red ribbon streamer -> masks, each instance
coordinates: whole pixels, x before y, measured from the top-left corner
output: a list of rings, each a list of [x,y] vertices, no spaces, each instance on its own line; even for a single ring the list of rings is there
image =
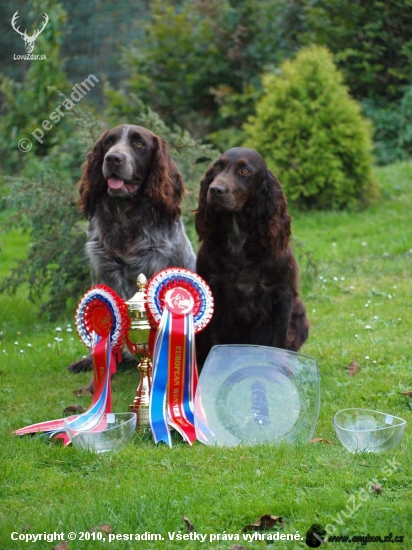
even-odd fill
[[[193,444],[196,439],[196,435],[194,425],[187,420],[184,410],[184,397],[185,377],[190,375],[186,369],[187,343],[187,330],[188,318],[191,313],[187,315],[181,315],[171,312],[171,330],[169,354],[168,369],[168,388],[167,403],[169,419],[169,424],[176,429],[189,444]],[[197,370],[195,365],[192,364],[188,367]],[[195,385],[191,398],[193,399],[196,389]]]

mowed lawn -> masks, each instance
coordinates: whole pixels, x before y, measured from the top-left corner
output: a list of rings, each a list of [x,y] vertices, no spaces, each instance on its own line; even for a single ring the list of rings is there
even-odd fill
[[[403,163],[374,170],[381,187],[381,200],[363,212],[293,213],[294,246],[301,266],[301,287],[311,324],[310,338],[301,351],[317,359],[321,375],[321,409],[315,437],[321,440],[301,446],[269,445],[211,448],[198,443],[191,448],[175,437],[173,448],[155,446],[150,437],[136,435],[130,445],[118,454],[97,455],[46,443],[43,438],[15,437],[9,432],[28,424],[61,417],[66,406],[78,404],[88,408],[90,397],[76,398],[72,391],[86,384],[90,374],[72,375],[65,369],[68,363],[86,353],[73,328],[73,315],[67,315],[57,324],[46,323],[39,315],[39,307],[28,300],[25,288],[14,297],[0,296],[0,363],[0,549],[51,549],[59,542],[11,540],[22,534],[64,533],[68,549],[191,548],[229,549],[234,543],[249,548],[266,548],[272,540],[244,541],[242,529],[267,513],[284,519],[264,534],[298,534],[303,538],[314,522],[327,527],[334,535],[354,537],[361,535],[403,537],[403,543],[367,543],[367,548],[412,548],[412,435],[412,397],[401,392],[412,391],[411,311],[412,223],[412,163]],[[351,454],[341,446],[333,430],[333,416],[340,408],[361,407],[387,412],[407,420],[405,435],[397,449],[380,454]],[[113,382],[114,411],[126,411],[132,401],[138,381],[137,370],[120,370]],[[24,255],[28,237],[15,232],[1,236],[0,275],[5,276],[15,259]],[[192,522],[196,533],[207,535],[204,542],[176,538],[188,533],[183,514]],[[304,540],[275,540],[273,544],[286,549],[307,548]],[[108,540],[111,535],[146,534],[146,541]],[[361,542],[326,543],[326,547],[364,548]],[[348,369],[355,361],[358,365],[355,374]],[[76,540],[67,540],[70,532],[76,533]],[[164,540],[153,540],[152,534],[162,536]]]

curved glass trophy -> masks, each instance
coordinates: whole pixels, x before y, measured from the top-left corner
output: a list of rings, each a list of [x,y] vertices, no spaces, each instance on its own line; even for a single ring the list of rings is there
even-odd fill
[[[314,358],[298,353],[270,347],[251,345],[222,345],[213,347],[208,356],[200,376],[195,399],[195,425],[197,438],[205,444],[221,446],[251,445],[261,443],[286,441],[290,443],[305,443],[312,437],[317,423],[320,403],[320,381],[317,363]]]

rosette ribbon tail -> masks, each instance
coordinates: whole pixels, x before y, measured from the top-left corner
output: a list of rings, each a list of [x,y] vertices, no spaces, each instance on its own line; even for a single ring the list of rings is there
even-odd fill
[[[167,369],[169,351],[167,344],[169,338],[170,328],[170,317],[163,314],[158,330],[153,353],[152,392],[151,390],[149,409],[149,421],[154,439],[157,444],[162,441],[171,447],[172,445],[170,431],[168,425],[166,407],[167,383],[168,370]]]
[[[157,329],[153,355],[153,379],[149,410],[149,418],[152,431],[156,443],[162,441],[171,446],[170,427],[179,432],[185,441],[191,445],[196,439],[194,408],[194,401],[198,378],[195,356],[195,334],[204,328],[209,322],[213,312],[213,299],[209,287],[198,275],[183,268],[168,268],[155,275],[149,282],[146,288],[146,309],[151,326]]]
[[[171,319],[171,330],[169,344],[168,379],[168,396],[167,400],[168,408],[168,419],[169,425],[177,430],[188,444],[192,445],[196,438],[196,434],[194,424],[193,405],[194,393],[189,381],[194,380],[193,371],[195,367],[191,353],[191,340],[193,340],[193,317],[191,312],[184,315],[177,314],[169,311]]]
[[[92,352],[94,371],[95,390],[92,402],[88,410],[84,413],[78,416],[72,423],[73,427],[81,427],[82,429],[95,428],[99,425],[102,417],[105,412],[111,412],[111,406],[110,375],[115,363],[115,359],[111,349],[109,338],[104,338],[94,335],[94,342]],[[59,438],[63,439],[65,444],[70,443],[65,433],[64,423],[65,418],[55,420],[38,423],[17,430],[13,432],[16,435],[21,435],[38,433],[42,433],[50,438]]]
[[[193,317],[191,312],[185,315],[175,314],[166,307],[163,312],[156,339],[153,360],[154,368],[152,390],[149,413],[149,417],[153,435],[156,442],[164,441],[167,445],[172,446],[169,426],[177,430],[188,444],[192,444],[197,439],[194,426],[193,402],[197,379],[197,371],[194,359],[194,332]]]

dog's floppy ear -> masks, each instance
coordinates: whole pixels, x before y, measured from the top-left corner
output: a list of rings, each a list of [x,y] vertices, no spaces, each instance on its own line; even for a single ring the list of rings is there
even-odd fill
[[[215,214],[213,210],[207,208],[207,195],[209,187],[213,180],[214,176],[213,165],[206,172],[201,181],[199,195],[199,202],[197,210],[195,212],[195,227],[200,241],[210,236],[215,228],[216,231],[216,225],[214,222]]]
[[[88,153],[84,164],[81,178],[79,182],[79,191],[80,197],[78,201],[78,207],[83,213],[86,218],[90,218],[93,214],[101,196],[106,192],[106,184],[104,179],[102,170],[104,155],[103,142],[108,132],[104,132],[100,137],[95,144],[92,150]]]
[[[156,136],[155,139],[155,149],[150,172],[148,175],[145,186],[145,195],[149,198],[155,207],[155,211],[162,215],[166,214],[174,220],[180,216],[181,211],[179,206],[184,194],[184,183],[183,178],[174,162],[171,158],[168,152],[166,143]]]
[[[266,168],[262,173],[254,195],[254,207],[252,213],[253,218],[257,227],[260,238],[263,245],[272,249],[276,255],[280,255],[285,252],[288,246],[291,229],[290,225],[291,219],[287,209],[287,201],[279,182],[273,173]]]

